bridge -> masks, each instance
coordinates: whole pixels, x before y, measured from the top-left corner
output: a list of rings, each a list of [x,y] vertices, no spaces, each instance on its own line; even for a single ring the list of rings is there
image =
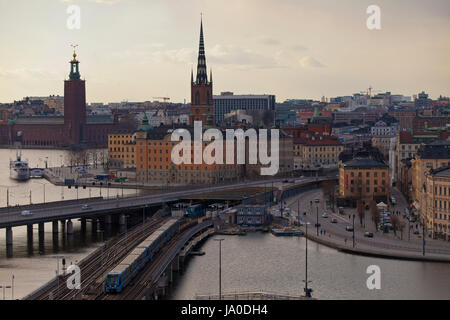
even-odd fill
[[[12,227],[27,226],[28,243],[33,242],[33,225],[38,223],[38,231],[39,243],[44,243],[44,223],[52,222],[53,237],[57,240],[59,231],[58,222],[60,221],[63,227],[63,231],[70,235],[74,233],[72,219],[80,219],[82,232],[86,230],[86,223],[87,219],[91,220],[93,232],[97,231],[98,222],[111,226],[114,217],[122,228],[126,228],[126,219],[125,212],[132,210],[143,210],[143,216],[148,215],[148,210],[157,208],[165,203],[175,202],[190,196],[196,196],[199,200],[206,194],[210,195],[209,199],[215,198],[210,193],[228,192],[241,188],[260,186],[266,186],[270,184],[280,184],[277,199],[283,199],[285,194],[295,192],[312,184],[317,184],[330,178],[324,177],[319,178],[306,178],[298,179],[288,187],[283,186],[285,179],[273,179],[244,182],[196,188],[189,188],[179,191],[172,191],[135,197],[125,197],[111,200],[111,199],[72,200],[28,206],[26,209],[30,211],[32,215],[22,215],[23,208],[12,207],[0,209],[0,228],[6,228],[6,241],[7,255],[12,257],[13,237]],[[84,203],[89,206],[83,207]]]

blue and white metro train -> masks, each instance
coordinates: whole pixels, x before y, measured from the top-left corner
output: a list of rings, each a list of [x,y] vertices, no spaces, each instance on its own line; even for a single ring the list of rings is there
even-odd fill
[[[155,254],[178,232],[180,225],[179,219],[171,219],[160,227],[141,243],[129,254],[111,271],[106,275],[105,292],[121,292],[146,264],[149,261],[151,261]]]

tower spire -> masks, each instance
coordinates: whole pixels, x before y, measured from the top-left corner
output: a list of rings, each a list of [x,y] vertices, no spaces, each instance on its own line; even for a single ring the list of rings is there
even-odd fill
[[[73,54],[73,58],[70,62],[71,66],[70,74],[69,75],[69,79],[74,80],[78,80],[80,79],[79,66],[79,61],[75,58],[77,58],[77,55],[75,50],[78,45],[70,45],[72,46],[74,51]]]
[[[206,61],[205,50],[204,42],[203,29],[202,19],[201,17],[200,35],[199,52],[198,59],[197,72],[196,83],[199,84],[205,84],[208,82],[207,75]]]

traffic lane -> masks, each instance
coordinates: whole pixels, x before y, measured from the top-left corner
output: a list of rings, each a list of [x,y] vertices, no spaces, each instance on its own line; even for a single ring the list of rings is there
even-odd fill
[[[22,210],[11,212],[0,216],[0,222],[5,223],[11,221],[23,222],[38,218],[53,218],[62,215],[70,215],[94,213],[98,211],[101,211],[125,207],[131,204],[134,204],[138,206],[148,204],[148,201],[162,202],[167,198],[182,194],[184,195],[200,193],[205,191],[218,190],[224,190],[252,185],[259,185],[286,180],[284,179],[275,179],[267,181],[256,181],[244,182],[239,184],[195,189],[190,192],[182,191],[178,191],[162,194],[150,195],[130,198],[114,199],[108,199],[89,203],[93,210],[80,211],[80,204],[75,204],[49,208],[41,208],[33,210],[29,210],[33,213],[33,218],[27,217],[21,215]],[[314,179],[305,179],[296,180],[303,182],[310,182],[317,181]],[[114,201],[120,202],[117,206],[113,206],[109,205]],[[21,219],[10,219],[20,217],[24,217]]]

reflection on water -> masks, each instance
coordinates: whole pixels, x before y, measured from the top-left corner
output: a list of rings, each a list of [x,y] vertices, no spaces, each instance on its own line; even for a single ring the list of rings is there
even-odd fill
[[[345,254],[313,242],[308,241],[308,279],[312,281],[309,286],[314,290],[313,297],[320,299],[450,299],[450,264],[414,262],[366,257]],[[222,292],[258,290],[299,295],[303,294],[305,272],[305,238],[276,237],[270,234],[255,233],[245,236],[220,236],[226,240],[222,242]],[[200,248],[207,254],[190,258],[185,271],[176,281],[170,299],[193,299],[196,294],[218,294],[219,244],[211,238]],[[369,276],[366,272],[369,265],[378,265],[381,269],[381,290],[367,290],[366,281]]]

